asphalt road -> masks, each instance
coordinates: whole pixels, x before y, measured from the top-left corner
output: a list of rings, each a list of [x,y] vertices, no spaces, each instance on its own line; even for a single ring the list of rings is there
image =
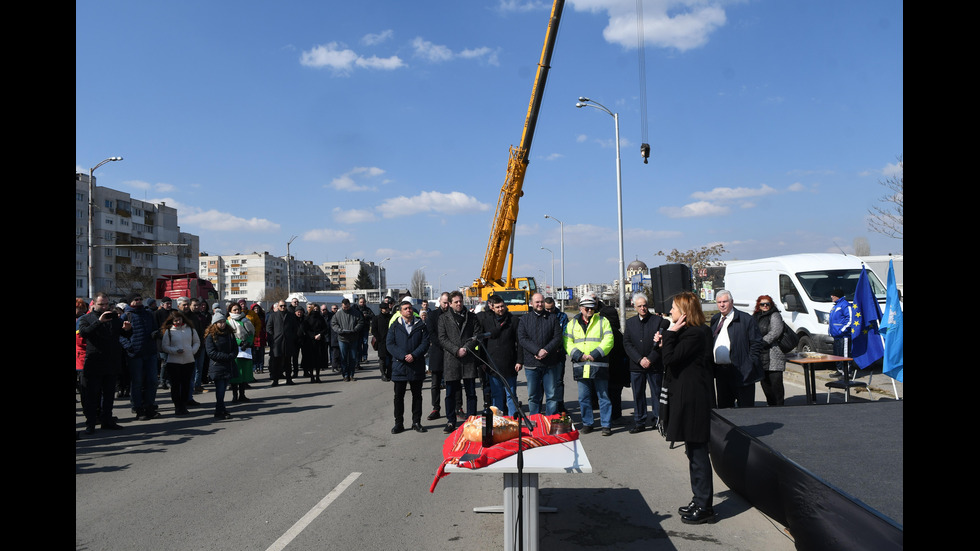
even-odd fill
[[[76,441],[76,550],[210,550],[341,549],[386,550],[503,549],[503,515],[473,513],[474,506],[501,504],[502,484],[500,477],[453,474],[441,480],[433,493],[428,492],[441,459],[442,422],[423,421],[429,432],[390,434],[393,423],[391,385],[380,380],[373,355],[355,382],[344,382],[333,372],[323,377],[324,383],[269,387],[268,374],[260,374],[249,395],[251,403],[231,405],[232,420],[213,420],[213,392],[196,396],[203,405],[186,416],[174,417],[167,390],[158,393],[162,416],[150,421],[134,421],[128,402],[117,402],[115,412],[125,429],[83,435]],[[540,505],[558,507],[558,512],[541,516],[541,549],[584,550],[795,549],[791,534],[745,502],[715,477],[716,524],[683,525],[675,509],[690,500],[689,470],[682,446],[673,450],[654,430],[630,436],[628,422],[614,426],[614,435],[603,438],[598,431],[581,437],[594,469],[592,474],[541,475]],[[803,389],[789,375],[787,387],[788,403],[803,403]],[[578,422],[575,388],[568,372],[566,402]],[[623,392],[624,420],[631,419],[632,403],[629,389]],[[76,403],[76,432],[85,429],[80,404]],[[523,403],[527,400],[523,381],[518,392]],[[429,412],[427,381],[423,416]]]

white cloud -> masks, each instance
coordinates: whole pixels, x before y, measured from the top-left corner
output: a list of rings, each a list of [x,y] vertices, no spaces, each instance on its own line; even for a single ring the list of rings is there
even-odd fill
[[[356,167],[341,176],[335,178],[326,186],[341,191],[376,191],[377,187],[363,183],[361,183],[363,180],[377,178],[385,174],[385,170],[375,167]],[[382,179],[381,183],[387,183],[389,180]]]
[[[435,44],[420,37],[416,37],[412,42],[412,46],[415,52],[415,56],[422,58],[433,63],[440,63],[450,61],[456,58],[471,59],[485,59],[486,62],[492,65],[499,65],[496,51],[488,47],[471,48],[465,49],[458,53],[454,53],[450,48],[444,45]]]
[[[125,186],[144,191],[152,191],[158,193],[173,193],[177,188],[171,184],[161,183],[157,183],[155,184],[138,180],[124,181]]]
[[[351,238],[351,233],[344,231],[325,228],[308,231],[302,235],[304,241],[325,242],[333,243],[338,242],[349,241]]]
[[[396,56],[385,58],[380,58],[373,56],[366,58],[336,42],[331,42],[325,45],[320,45],[302,53],[300,59],[301,65],[314,68],[328,68],[333,70],[336,74],[346,76],[355,68],[362,68],[392,70],[405,66],[401,59]]]
[[[710,35],[728,21],[723,6],[727,2],[720,0],[646,0],[643,10],[643,35],[645,43],[656,47],[673,48],[682,51],[700,47],[706,44]],[[603,37],[609,42],[633,49],[637,46],[637,13],[635,0],[571,0],[576,11],[607,12],[609,25],[603,30]]]
[[[475,198],[459,192],[444,193],[432,191],[421,193],[413,197],[404,196],[388,199],[376,208],[385,218],[390,218],[414,215],[429,212],[435,212],[445,214],[464,214],[489,210],[489,205],[480,202]]]
[[[233,214],[212,209],[204,210],[191,207],[182,206],[177,208],[180,214],[180,221],[182,226],[187,225],[194,226],[211,231],[220,232],[226,231],[231,232],[239,231],[252,232],[270,232],[279,231],[280,225],[269,220],[260,218],[244,218]],[[168,201],[168,205],[177,207],[176,203],[172,203]]]
[[[393,37],[394,32],[390,28],[379,33],[372,33],[365,35],[361,40],[363,44],[370,45],[376,45],[386,41]]]
[[[758,197],[777,193],[777,190],[769,186],[763,184],[758,188],[746,188],[742,187],[736,188],[722,187],[718,187],[706,192],[698,192],[692,193],[691,198],[700,199],[706,201],[734,201],[754,197]]]
[[[358,209],[343,210],[336,206],[332,211],[335,222],[346,224],[351,224],[375,221],[377,219],[374,213],[368,210]]]
[[[712,216],[726,214],[731,210],[727,207],[717,205],[708,201],[699,201],[679,207],[661,207],[658,211],[670,218],[684,218],[693,217]]]

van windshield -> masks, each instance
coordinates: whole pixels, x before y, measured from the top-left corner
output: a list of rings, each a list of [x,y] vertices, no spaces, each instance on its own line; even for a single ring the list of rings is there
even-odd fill
[[[799,272],[795,274],[810,299],[816,302],[831,302],[831,292],[835,289],[841,289],[848,300],[853,302],[855,289],[861,272],[859,269],[843,269],[839,270],[830,270],[806,272]],[[873,291],[878,301],[884,301],[886,297],[886,289],[877,278],[873,272],[867,271],[868,277]]]

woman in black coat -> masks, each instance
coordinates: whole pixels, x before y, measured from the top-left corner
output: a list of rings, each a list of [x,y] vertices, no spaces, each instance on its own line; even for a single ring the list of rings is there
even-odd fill
[[[599,313],[608,320],[612,328],[614,339],[613,348],[608,356],[609,372],[608,394],[612,408],[610,420],[614,421],[622,418],[622,390],[630,385],[630,378],[628,360],[624,346],[624,336],[620,329],[620,321],[618,310],[613,306],[604,306]],[[596,402],[596,409],[599,404]],[[594,394],[594,399],[598,399]]]
[[[710,413],[714,405],[712,339],[710,328],[706,325],[699,298],[690,292],[675,296],[670,313],[671,324],[660,340],[665,371],[664,384],[667,390],[667,407],[661,419],[665,424],[665,438],[670,441],[683,441],[689,462],[693,498],[687,506],[680,507],[681,520],[688,525],[714,521],[712,502],[713,490],[712,469],[708,452],[708,443],[710,436]]]
[[[233,328],[227,323],[225,317],[217,312],[212,319],[212,323],[205,332],[204,342],[207,354],[210,359],[209,376],[214,383],[216,403],[214,417],[218,419],[227,419],[232,418],[225,406],[224,397],[234,372],[233,365],[240,351]]]
[[[300,326],[302,349],[302,366],[304,377],[309,377],[311,383],[321,383],[320,376],[323,360],[322,346],[329,338],[329,329],[327,323],[316,304],[310,302],[307,313]]]

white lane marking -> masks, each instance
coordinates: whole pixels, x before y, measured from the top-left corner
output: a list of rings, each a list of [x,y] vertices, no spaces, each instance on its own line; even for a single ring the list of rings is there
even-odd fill
[[[315,506],[291,527],[276,541],[271,546],[267,548],[267,551],[281,551],[297,536],[320,514],[362,474],[358,472],[353,472],[333,489]]]

